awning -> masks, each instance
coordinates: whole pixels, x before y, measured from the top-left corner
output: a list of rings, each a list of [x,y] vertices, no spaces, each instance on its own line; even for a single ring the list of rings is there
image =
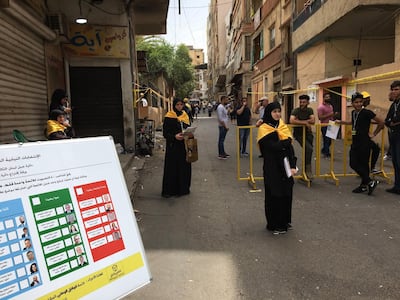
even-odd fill
[[[328,83],[336,81],[342,81],[344,79],[342,75],[338,76],[322,79],[324,80],[322,80],[316,81],[311,84],[319,85]]]

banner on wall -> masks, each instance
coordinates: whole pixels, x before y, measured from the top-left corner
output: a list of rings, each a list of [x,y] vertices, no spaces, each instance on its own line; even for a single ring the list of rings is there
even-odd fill
[[[39,299],[44,300],[101,299],[104,294],[109,299],[119,298],[150,282],[151,276],[149,271],[141,238],[112,137],[98,137],[56,141],[51,141],[4,145],[0,146],[0,299]]]
[[[91,25],[87,24],[83,25],[73,24],[69,24],[69,43],[64,45],[64,49],[67,54],[74,56],[97,57],[128,58],[130,57],[129,50],[129,29],[125,26],[109,26]]]

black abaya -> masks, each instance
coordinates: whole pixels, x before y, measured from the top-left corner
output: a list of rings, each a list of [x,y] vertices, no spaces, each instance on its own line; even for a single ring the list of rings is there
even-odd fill
[[[174,136],[182,131],[181,123],[178,119],[165,117],[163,127],[163,134],[166,140],[163,181],[162,188],[162,197],[180,196],[185,195],[190,193],[191,175],[191,164],[186,162],[186,152],[184,142],[176,139]]]
[[[265,192],[265,214],[267,222],[267,229],[272,231],[277,230],[286,230],[291,221],[292,199],[293,186],[294,182],[293,177],[287,177],[283,162],[284,157],[288,157],[291,167],[294,168],[296,164],[296,160],[293,148],[289,139],[283,140],[279,140],[277,133],[275,132],[265,136],[259,140],[260,149],[264,159],[263,171]]]

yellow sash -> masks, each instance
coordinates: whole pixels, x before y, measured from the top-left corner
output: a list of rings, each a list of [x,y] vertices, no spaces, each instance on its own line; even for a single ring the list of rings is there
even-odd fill
[[[176,112],[172,110],[166,113],[165,117],[171,118],[175,118],[179,120],[177,121],[183,122],[188,125],[190,125],[189,117],[185,111],[182,111],[182,114],[179,116],[177,116]]]
[[[292,134],[291,131],[287,125],[281,120],[279,120],[279,127],[275,128],[267,124],[263,124],[259,127],[258,132],[257,138],[257,142],[265,136],[272,133],[276,131],[280,140],[284,140],[290,138],[292,138]]]
[[[57,121],[53,120],[48,120],[47,123],[47,135],[50,135],[52,133],[62,131],[60,132],[64,132],[66,128],[66,127],[61,124]]]

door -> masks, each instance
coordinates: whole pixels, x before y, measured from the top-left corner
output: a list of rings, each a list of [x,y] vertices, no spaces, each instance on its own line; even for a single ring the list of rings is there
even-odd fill
[[[86,137],[112,135],[115,143],[119,143],[124,146],[123,111],[121,84],[121,73],[119,67],[70,67],[70,80],[72,115],[72,122],[75,132],[78,137]]]

